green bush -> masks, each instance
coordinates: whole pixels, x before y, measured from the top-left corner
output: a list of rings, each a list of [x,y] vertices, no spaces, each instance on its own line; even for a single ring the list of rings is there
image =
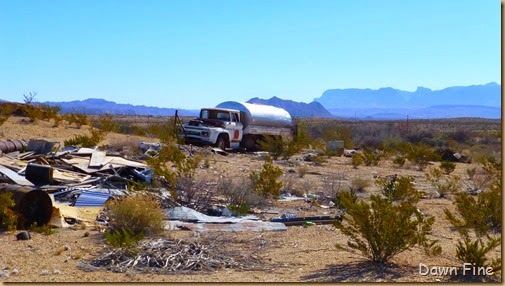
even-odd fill
[[[414,203],[418,202],[420,198],[420,194],[415,187],[413,183],[414,179],[415,178],[409,177],[398,176],[394,175],[389,177],[381,178],[376,179],[375,183],[379,186],[381,192],[388,200],[396,202],[407,202]]]
[[[351,188],[349,192],[343,191],[337,191],[332,201],[335,205],[335,208],[339,210],[346,210],[343,201],[345,199],[350,199],[350,202],[354,204],[357,203],[358,198],[355,190]]]
[[[406,150],[406,156],[408,160],[417,165],[419,170],[423,170],[428,165],[430,161],[435,161],[439,160],[439,157],[433,150],[429,145],[422,143],[416,144],[408,144]]]
[[[140,193],[135,195],[124,197],[118,200],[108,201],[107,206],[110,211],[110,226],[112,231],[120,230],[118,231],[127,230],[131,231],[136,235],[142,233],[146,235],[156,235],[164,230],[164,222],[166,216],[156,198],[146,193]]]
[[[351,163],[353,167],[353,168],[357,169],[358,167],[359,166],[363,164],[364,160],[364,159],[363,155],[359,153],[355,153],[353,156],[352,154]]]
[[[301,151],[301,144],[294,140],[289,140],[285,139],[280,136],[270,136],[266,135],[262,139],[257,141],[258,148],[264,151],[269,152],[273,159],[276,160],[280,157],[287,160],[288,159],[297,153]]]
[[[473,241],[468,237],[464,237],[463,241],[459,240],[456,249],[456,258],[463,263],[471,263],[475,268],[482,267],[491,267],[493,271],[497,271],[501,270],[501,259],[491,259],[491,260],[487,257],[488,253],[501,244],[501,237],[493,238],[488,236],[485,242],[480,238]]]
[[[18,220],[18,216],[15,211],[15,203],[12,197],[12,193],[2,192],[0,195],[0,230],[15,231],[17,228]]]
[[[444,174],[448,175],[449,174],[453,172],[455,170],[456,164],[452,162],[446,161],[444,161],[440,163],[440,169],[443,170]]]
[[[108,244],[113,247],[120,248],[128,250],[132,250],[138,243],[140,241],[144,238],[143,232],[137,233],[128,228],[122,228],[124,229],[105,232],[104,235]]]
[[[105,132],[101,130],[93,128],[92,128],[88,131],[90,131],[90,135],[78,135],[73,138],[66,140],[64,140],[64,146],[71,146],[92,147],[97,146],[99,142],[100,142],[105,139]]]
[[[397,156],[393,159],[393,163],[399,167],[403,167],[406,161],[406,157],[404,156]]]
[[[444,172],[439,168],[431,168],[425,174],[425,176],[428,181],[439,193],[441,198],[445,197],[449,194],[453,194],[459,191],[461,187],[461,181],[459,176],[444,176],[442,173]]]
[[[270,157],[266,157],[262,168],[259,173],[254,171],[250,174],[250,178],[252,182],[254,190],[266,198],[278,198],[282,187],[282,182],[278,181],[278,180],[283,173],[281,169],[273,165],[273,161]]]
[[[371,184],[370,180],[365,177],[354,177],[351,181],[351,189],[356,191],[357,192],[364,192],[366,188],[368,188]]]
[[[396,255],[412,248],[417,245],[422,246],[430,254],[437,254],[441,253],[441,248],[433,241],[427,240],[427,235],[431,234],[431,228],[434,222],[434,217],[424,218],[415,205],[408,202],[395,203],[378,195],[371,195],[369,204],[362,200],[358,202],[353,201],[351,194],[344,192],[341,195],[341,201],[343,206],[347,211],[342,221],[336,221],[335,226],[345,235],[349,238],[346,246],[336,244],[337,248],[351,252],[360,254],[374,262],[385,263]]]
[[[114,117],[110,114],[105,113],[105,114],[99,116],[98,122],[96,127],[101,130],[105,132],[115,132],[119,131],[119,127],[118,123],[114,120]]]
[[[87,115],[73,111],[75,112],[65,114],[63,117],[69,124],[76,124],[76,126],[80,128],[81,126],[90,124],[89,117],[88,119]]]
[[[487,185],[487,189],[480,193],[476,198],[466,193],[461,193],[457,194],[453,203],[456,207],[456,215],[446,208],[444,212],[447,218],[463,238],[463,240],[459,240],[456,252],[456,256],[460,261],[468,263],[474,263],[478,267],[491,267],[496,270],[501,269],[501,259],[495,259],[489,260],[486,255],[492,250],[501,244],[501,235],[491,238],[490,233],[497,234],[501,234],[502,228],[502,209],[501,164],[494,159],[488,158],[483,164],[483,168],[489,177],[490,181]],[[472,239],[472,233],[476,235],[476,239]]]
[[[382,156],[380,153],[374,152],[368,150],[364,150],[363,153],[363,161],[366,166],[372,166],[370,165],[376,166],[378,165],[382,158]]]
[[[40,233],[44,234],[49,235],[57,234],[59,232],[51,227],[52,226],[46,225],[38,225],[35,221],[33,224],[29,226],[29,230],[33,232]]]

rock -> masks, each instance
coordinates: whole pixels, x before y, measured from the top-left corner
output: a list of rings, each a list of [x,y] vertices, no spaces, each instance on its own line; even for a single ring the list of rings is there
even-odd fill
[[[11,272],[12,275],[18,275],[19,274],[19,270],[16,268],[14,268]]]
[[[229,209],[225,207],[225,208],[222,209],[222,216],[230,217],[234,215],[233,214]]]
[[[27,231],[23,231],[19,233],[16,236],[17,240],[27,240],[31,239],[31,234]]]
[[[54,269],[53,272],[53,274],[61,274],[61,270],[57,269]]]
[[[49,270],[45,269],[41,271],[40,275],[44,275],[42,276],[49,275],[50,274]]]
[[[9,277],[9,273],[6,271],[0,271],[0,278],[7,278]]]

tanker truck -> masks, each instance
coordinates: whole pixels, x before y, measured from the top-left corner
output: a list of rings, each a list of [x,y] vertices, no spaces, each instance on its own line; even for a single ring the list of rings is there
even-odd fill
[[[256,142],[266,136],[280,136],[286,139],[292,138],[293,133],[292,129],[293,125],[291,116],[286,110],[272,106],[231,101],[227,101],[219,104],[214,108],[201,108],[199,117],[182,124],[183,136],[187,144],[204,145],[210,145],[224,150],[228,148],[236,149],[241,148],[253,151],[256,147]]]

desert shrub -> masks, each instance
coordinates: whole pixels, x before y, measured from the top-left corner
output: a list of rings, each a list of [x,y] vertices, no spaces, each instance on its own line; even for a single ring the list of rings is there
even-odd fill
[[[471,180],[472,180],[477,172],[477,168],[473,167],[475,168],[470,168],[466,170],[467,176],[468,174],[468,179]]]
[[[489,234],[500,234],[502,229],[502,214],[501,164],[495,160],[490,158],[483,164],[483,168],[490,176],[491,180],[487,186],[487,189],[482,192],[475,198],[467,193],[461,193],[457,194],[453,203],[456,207],[456,215],[447,209],[443,209],[446,217],[456,229],[461,236],[463,240],[459,240],[456,252],[456,256],[460,261],[468,263],[474,263],[478,267],[491,267],[496,270],[501,269],[501,259],[488,259],[487,254],[501,244],[501,235],[493,237]],[[477,237],[472,239],[472,232]]]
[[[306,165],[301,165],[303,166],[298,167],[298,175],[301,179],[302,178],[307,174],[309,169],[308,168]]]
[[[144,233],[136,233],[128,228],[122,228],[124,229],[109,231],[104,233],[104,235],[108,244],[113,247],[133,251],[133,249],[138,243],[140,241],[144,238]]]
[[[164,227],[163,221],[166,217],[166,216],[161,208],[159,201],[154,197],[146,193],[140,193],[132,196],[129,196],[116,200],[109,201],[106,206],[109,209],[110,225],[112,231],[116,231],[131,230],[135,235],[142,233],[146,235],[154,235],[163,231]]]
[[[37,222],[35,222],[31,225],[30,225],[28,229],[33,232],[49,235],[57,234],[59,232],[51,227],[52,226],[46,225],[38,225]]]
[[[115,132],[119,131],[119,127],[113,116],[110,114],[104,113],[106,114],[101,115],[97,121],[96,124],[96,128],[97,128],[105,132]]]
[[[376,179],[375,184],[379,186],[381,192],[388,200],[396,202],[406,202],[415,203],[419,201],[420,197],[419,193],[413,184],[414,178],[410,177],[406,177],[394,175],[395,176],[381,177]]]
[[[13,231],[17,229],[18,220],[18,216],[15,211],[15,202],[12,197],[12,193],[4,192],[0,192],[0,230]]]
[[[74,124],[79,128],[84,125],[89,125],[90,123],[89,119],[86,114],[75,112],[77,111],[73,111],[73,112],[65,114],[63,117],[69,124]]]
[[[254,191],[252,181],[248,179],[239,181],[233,180],[230,178],[220,178],[217,185],[217,193],[222,195],[225,199],[224,202],[230,211],[236,215],[244,215],[248,213],[251,208],[262,206],[266,203],[264,198],[258,193]]]
[[[452,162],[446,161],[442,161],[440,164],[440,168],[443,172],[443,173],[447,175],[451,173],[455,170],[456,164]]]
[[[357,192],[361,192],[365,191],[366,188],[370,187],[371,183],[369,179],[364,177],[355,177],[351,179],[351,189],[356,191]]]
[[[456,207],[457,216],[455,215],[447,209],[443,209],[447,218],[461,233],[463,235],[467,236],[468,231],[471,230],[475,231],[477,235],[481,236],[489,232],[489,231],[500,232],[502,227],[501,212],[502,203],[501,202],[501,191],[497,190],[488,190],[481,193],[476,198],[466,193],[461,193],[457,194],[453,203]]]
[[[382,154],[381,154],[378,152],[373,152],[365,149],[363,152],[363,161],[366,166],[372,166],[370,165],[376,166],[378,165],[382,158]]]
[[[417,246],[423,246],[428,253],[433,254],[440,254],[441,248],[433,241],[428,240],[427,235],[431,235],[431,229],[434,222],[434,217],[424,218],[415,205],[407,202],[395,203],[378,195],[371,195],[369,204],[362,200],[355,202],[347,191],[341,194],[341,200],[343,207],[348,211],[344,215],[342,221],[336,221],[335,226],[345,235],[349,238],[346,246],[337,243],[337,248],[362,255],[374,262],[385,263],[398,254]]]
[[[351,188],[348,192],[344,191],[340,191],[336,192],[332,200],[332,201],[335,205],[335,209],[346,211],[343,200],[346,198],[350,200],[353,204],[357,203],[358,199],[357,195],[355,190]]]
[[[177,138],[177,134],[178,132],[176,126],[174,122],[174,118],[167,118],[163,123],[159,124],[152,124],[148,126],[145,130],[146,135],[149,135],[158,138],[162,141],[171,141]],[[135,130],[135,132],[139,132],[141,130]]]
[[[463,263],[471,263],[473,267],[479,268],[480,267],[491,267],[495,271],[501,271],[501,259],[489,259],[488,254],[491,251],[501,244],[501,237],[493,238],[488,236],[485,240],[479,238],[473,241],[468,237],[464,237],[463,241],[459,240],[456,249],[456,258]]]
[[[308,147],[314,139],[309,136],[307,132],[308,130],[308,126],[306,121],[305,120],[301,120],[295,124],[296,130],[293,140],[296,141],[301,148]]]
[[[105,139],[105,132],[101,130],[93,128],[89,129],[90,135],[78,135],[73,138],[65,140],[64,141],[64,146],[71,146],[92,147],[97,146],[99,142],[100,142]]]
[[[257,141],[258,148],[267,152],[269,152],[273,159],[276,160],[280,157],[287,160],[288,159],[301,150],[301,144],[294,140],[285,139],[280,136],[263,136],[263,138]]]
[[[195,179],[191,177],[185,176],[178,176],[176,180],[175,200],[179,205],[188,207],[194,209],[198,211],[204,211],[208,209],[213,203],[216,195],[216,184],[207,178]]]
[[[423,170],[429,163],[431,161],[436,161],[439,157],[435,153],[431,147],[426,144],[420,143],[418,144],[409,144],[406,151],[406,156],[408,160],[417,165],[419,170]]]
[[[282,187],[281,192],[284,193],[288,193],[292,195],[302,197],[307,192],[305,191],[311,187],[307,186],[306,185],[307,181],[305,180],[297,180],[297,178],[300,178],[299,175],[297,177],[289,175],[285,177],[284,177],[282,181],[283,186]]]
[[[403,167],[406,161],[406,157],[404,156],[396,156],[393,160],[392,162],[399,167]]]
[[[445,197],[449,194],[455,193],[459,191],[461,187],[461,181],[459,176],[450,176],[444,175],[442,169],[436,167],[428,170],[425,174],[427,180],[439,193],[441,198]]]
[[[273,161],[270,157],[266,157],[262,168],[259,172],[253,171],[251,172],[250,177],[253,185],[253,189],[264,197],[267,198],[278,198],[282,187],[282,182],[278,181],[278,180],[283,173],[281,169],[273,165]]]
[[[363,155],[359,153],[355,153],[351,158],[351,163],[353,167],[353,168],[357,169],[358,167],[358,166],[362,165],[364,161],[364,157]]]

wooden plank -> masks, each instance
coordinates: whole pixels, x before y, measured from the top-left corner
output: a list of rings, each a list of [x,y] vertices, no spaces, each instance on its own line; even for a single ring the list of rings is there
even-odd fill
[[[96,168],[101,167],[105,164],[106,164],[105,160],[106,156],[106,152],[98,151],[94,151],[91,155],[91,160],[90,158],[88,167],[91,168]]]
[[[8,168],[1,165],[0,166],[0,173],[4,174],[6,176],[10,179],[17,184],[27,186],[33,186],[33,184],[24,177],[20,175]]]

